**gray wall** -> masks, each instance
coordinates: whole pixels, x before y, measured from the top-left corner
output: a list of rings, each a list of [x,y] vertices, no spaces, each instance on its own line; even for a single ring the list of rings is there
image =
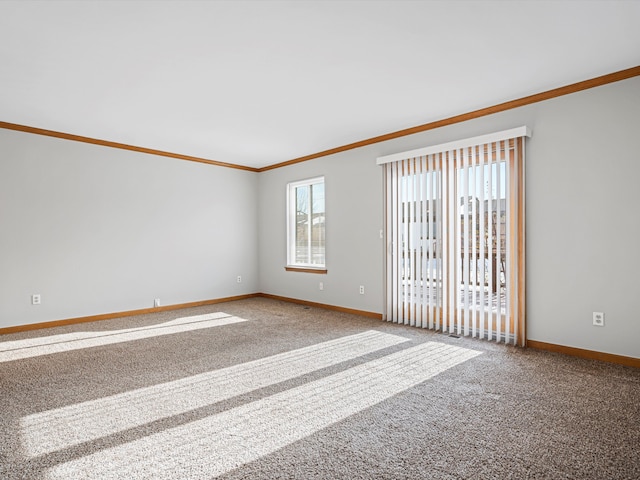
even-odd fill
[[[153,307],[155,297],[167,305],[257,292],[257,173],[249,172],[0,129],[0,327]],[[42,305],[32,307],[29,296],[35,293],[42,294]],[[236,283],[236,275],[243,275],[243,284]]]
[[[165,305],[260,292],[367,311],[382,313],[384,244],[378,236],[383,223],[382,169],[374,163],[378,156],[528,124],[534,131],[527,148],[527,310],[529,339],[640,358],[640,320],[634,306],[638,295],[640,216],[636,210],[640,166],[635,138],[640,130],[640,77],[490,116],[258,174],[0,129],[0,327],[150,307],[156,297]],[[286,183],[320,175],[325,175],[327,222],[327,275],[286,272]],[[591,325],[591,311],[605,311],[605,328]],[[42,294],[42,306],[29,305],[32,293]],[[358,294],[358,285],[365,285],[365,295]],[[243,284],[236,284],[236,275],[243,275]]]
[[[383,245],[379,235],[383,220],[383,196],[382,169],[374,164],[376,157],[388,154],[525,125],[532,127],[533,135],[527,146],[526,200],[527,204],[527,316],[528,339],[640,358],[640,315],[634,308],[640,289],[640,214],[636,211],[640,166],[636,137],[640,131],[640,77],[631,79],[462,123],[345,152],[303,163],[264,172],[259,176],[259,288],[262,292],[368,311],[383,312]],[[318,175],[325,175],[327,221],[327,276],[285,271],[286,255],[285,190],[286,183]],[[592,327],[592,311],[605,311],[605,328]],[[358,285],[366,285],[366,295],[358,295]],[[317,289],[320,281],[326,283],[324,292]]]
[[[383,304],[383,280],[382,276],[383,242],[379,234],[382,228],[383,190],[381,169],[376,165],[370,149],[358,149],[343,155],[335,155],[290,166],[262,172],[259,178],[259,288],[265,293],[373,312],[381,312]],[[286,259],[286,183],[321,175],[325,176],[326,240],[326,275],[285,271]],[[365,295],[359,295],[359,285],[365,286]],[[324,282],[324,291],[319,289],[319,282]]]

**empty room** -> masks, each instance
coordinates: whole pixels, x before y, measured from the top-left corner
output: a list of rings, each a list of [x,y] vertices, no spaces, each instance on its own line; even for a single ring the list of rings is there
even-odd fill
[[[9,480],[126,479],[640,479],[640,317],[634,306],[640,294],[640,216],[637,211],[640,177],[640,1],[303,1],[65,1],[0,1],[0,478]]]

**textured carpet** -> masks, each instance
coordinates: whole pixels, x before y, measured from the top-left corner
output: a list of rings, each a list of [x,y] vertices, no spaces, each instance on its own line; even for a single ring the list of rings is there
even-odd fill
[[[204,307],[0,336],[0,479],[135,479],[139,478],[310,479],[640,479],[640,370],[632,368],[446,335],[345,314],[260,298]]]

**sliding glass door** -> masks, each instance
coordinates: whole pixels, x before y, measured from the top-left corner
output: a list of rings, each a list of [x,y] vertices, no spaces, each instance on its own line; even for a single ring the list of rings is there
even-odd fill
[[[524,137],[518,136],[453,148],[449,144],[445,150],[381,163],[385,164],[386,192],[386,216],[385,227],[388,244],[386,268],[386,317],[390,321],[462,335],[466,335],[522,345],[524,338],[524,186],[523,179]]]

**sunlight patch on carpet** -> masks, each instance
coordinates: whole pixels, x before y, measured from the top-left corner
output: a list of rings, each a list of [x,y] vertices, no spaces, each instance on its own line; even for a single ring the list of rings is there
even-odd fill
[[[0,362],[4,362],[88,348],[101,346],[190,331],[243,322],[247,320],[220,312],[179,318],[164,323],[141,327],[106,331],[86,331],[62,334],[19,340],[0,342]]]
[[[30,415],[21,419],[23,444],[29,456],[36,456],[53,452],[162,419],[177,415],[287,380],[408,341],[406,338],[372,330],[222,369],[152,386]]]
[[[265,456],[403,392],[449,369],[481,354],[474,350],[433,342],[428,342],[377,359],[289,390],[177,427],[168,429],[131,442],[97,452],[50,468],[47,473],[49,479],[87,478],[186,479],[212,478]]]

